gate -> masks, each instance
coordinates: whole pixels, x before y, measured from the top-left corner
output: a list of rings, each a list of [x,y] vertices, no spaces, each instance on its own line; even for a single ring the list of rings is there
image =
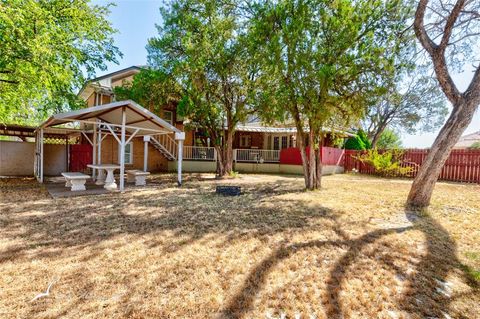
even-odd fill
[[[88,169],[87,164],[92,164],[93,154],[93,149],[91,145],[87,144],[77,144],[73,145],[69,145],[70,147],[69,172],[82,172]]]

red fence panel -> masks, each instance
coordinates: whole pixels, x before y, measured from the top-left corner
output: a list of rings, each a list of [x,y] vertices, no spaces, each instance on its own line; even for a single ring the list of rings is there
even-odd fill
[[[75,144],[70,146],[70,152],[69,171],[74,172],[81,172],[87,170],[87,164],[91,164],[93,156],[92,157],[93,151],[93,147],[89,144]]]
[[[332,165],[343,166],[344,156],[345,150],[343,149],[334,148],[330,147],[322,147],[322,151],[321,156],[322,160],[322,164],[327,165]]]
[[[453,181],[471,183],[480,183],[480,150],[453,150],[445,163],[439,176],[439,180]],[[408,166],[413,168],[411,173],[408,174],[408,177],[415,177],[420,167],[428,154],[428,150],[422,149],[409,149],[404,150],[402,167]],[[345,150],[344,163],[345,171],[351,171],[354,169],[361,173],[368,174],[375,174],[375,170],[369,165],[364,164],[356,158],[363,151]]]
[[[279,158],[280,164],[298,165],[302,165],[301,153],[299,148],[293,147],[289,147],[291,148],[285,148],[280,151],[280,160]],[[306,147],[307,154],[309,154],[309,147]]]
[[[321,157],[323,165],[333,165],[344,166],[344,158],[345,150],[329,147],[322,147]],[[298,165],[302,165],[301,153],[299,148],[292,147],[290,148],[285,148],[280,151],[280,164]],[[309,156],[310,148],[306,147],[307,156]]]

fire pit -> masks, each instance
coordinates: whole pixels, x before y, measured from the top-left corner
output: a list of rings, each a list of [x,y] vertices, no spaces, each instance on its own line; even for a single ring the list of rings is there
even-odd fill
[[[241,187],[239,186],[216,186],[216,193],[219,194],[226,196],[237,196],[241,195]]]

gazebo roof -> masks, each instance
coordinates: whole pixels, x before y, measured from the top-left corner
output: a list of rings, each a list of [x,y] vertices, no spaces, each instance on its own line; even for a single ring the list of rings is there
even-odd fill
[[[117,127],[122,125],[122,110],[125,109],[126,121],[126,131],[130,132],[139,130],[137,135],[145,135],[159,133],[180,133],[181,131],[172,125],[133,101],[127,100],[87,108],[75,111],[56,114],[52,116],[38,127],[45,128],[70,122],[92,122],[97,119]]]

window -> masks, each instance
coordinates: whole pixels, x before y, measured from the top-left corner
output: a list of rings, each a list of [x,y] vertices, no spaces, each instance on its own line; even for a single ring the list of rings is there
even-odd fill
[[[288,146],[288,137],[286,136],[282,136],[282,149],[287,148]]]
[[[290,136],[286,135],[279,135],[277,136],[273,136],[273,149],[275,150],[279,150],[290,147],[288,146],[290,145],[291,147],[292,142]],[[268,141],[268,148],[270,149],[272,143],[270,142],[270,138]]]
[[[273,148],[274,150],[278,150],[280,149],[279,144],[280,139],[279,136],[274,136],[273,139]]]
[[[133,143],[131,142],[125,145],[125,164],[133,164]],[[119,158],[118,160],[120,164],[120,144],[119,146]]]
[[[163,114],[162,119],[163,119],[170,124],[173,125],[173,112],[171,111],[167,111],[165,110],[161,113]]]
[[[240,138],[240,147],[243,148],[249,148],[251,145],[251,136],[249,135],[241,135]]]
[[[273,136],[269,135],[267,137],[267,149],[270,150],[272,149],[272,137]]]

